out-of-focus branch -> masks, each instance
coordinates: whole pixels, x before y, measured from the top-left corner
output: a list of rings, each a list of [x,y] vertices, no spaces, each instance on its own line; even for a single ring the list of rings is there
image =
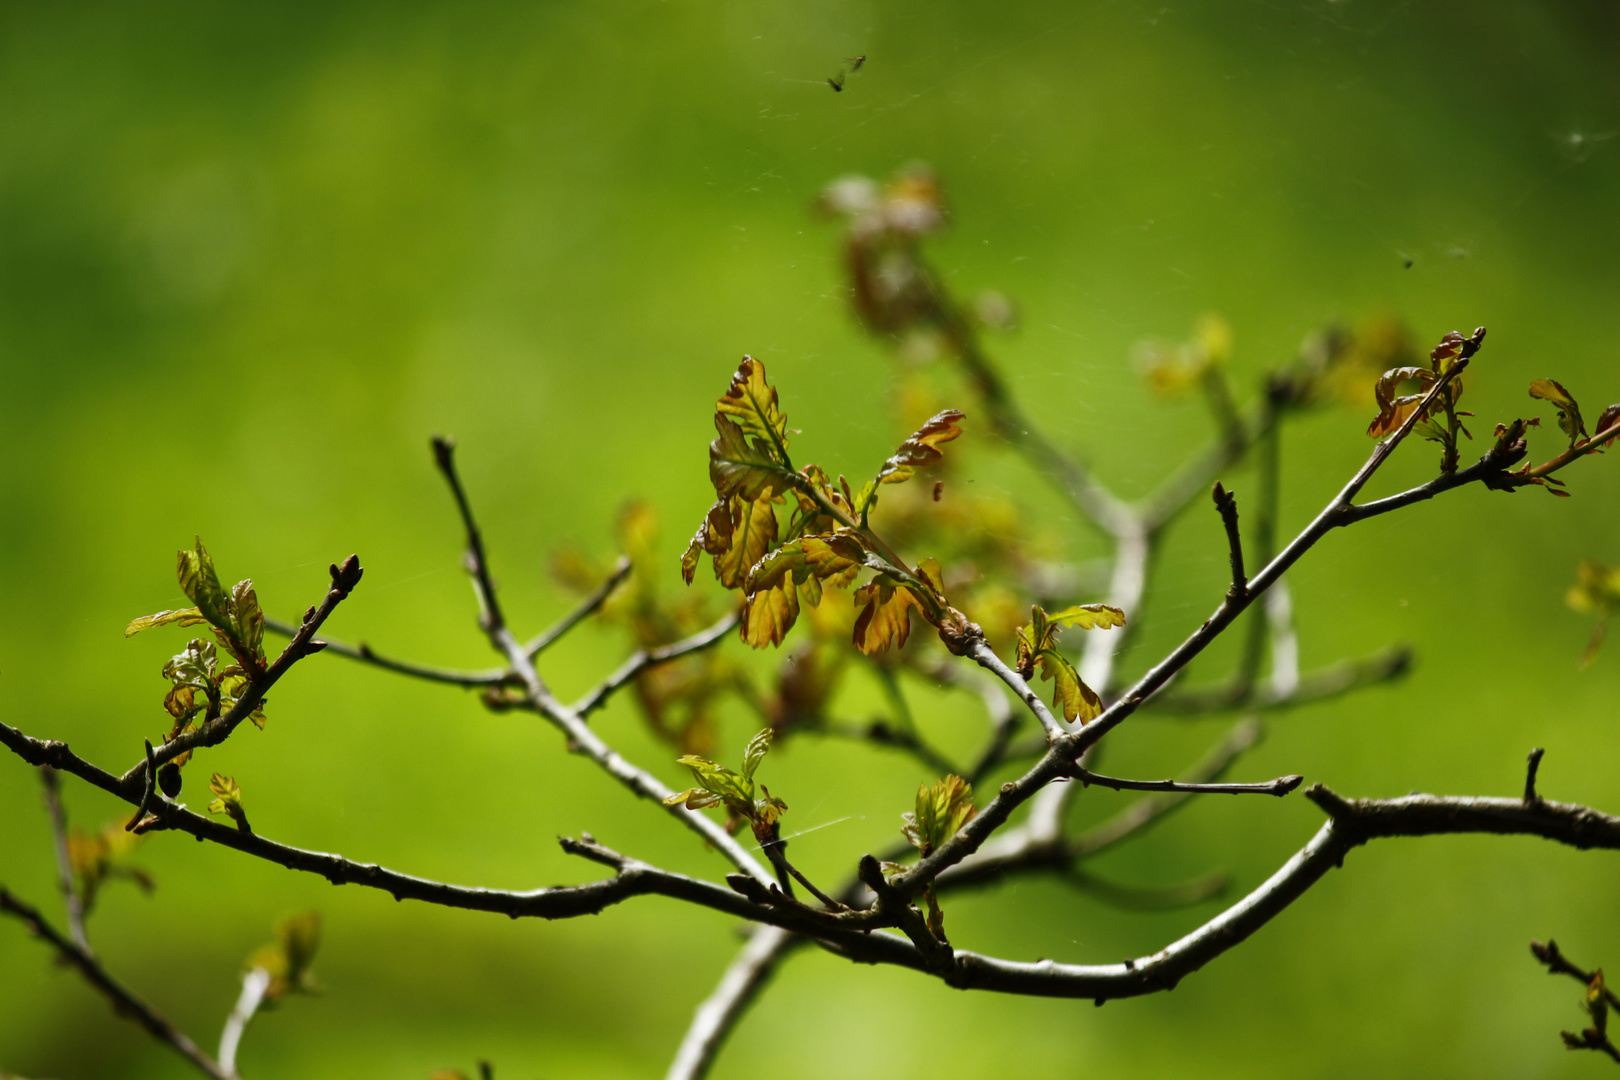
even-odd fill
[[[611,748],[576,712],[556,700],[536,670],[533,660],[507,627],[494,593],[481,536],[455,466],[453,444],[438,436],[433,443],[436,462],[452,491],[467,535],[467,567],[481,606],[481,623],[495,650],[502,655],[523,687],[527,703],[566,735],[571,751],[585,755],[638,796],[656,801],[730,860],[739,869],[767,885],[773,880],[768,871],[716,821],[679,803],[667,804],[676,793],[650,773],[634,765]]]
[[[36,909],[11,894],[4,886],[0,886],[0,912],[16,917],[28,925],[34,934],[52,946],[64,962],[76,968],[85,979],[111,1002],[116,1012],[133,1020],[155,1037],[186,1058],[195,1068],[216,1080],[234,1080],[232,1074],[204,1052],[189,1038],[105,970],[97,959],[52,927]]]
[[[805,940],[777,927],[763,926],[752,932],[747,943],[727,969],[713,992],[698,1008],[666,1076],[666,1080],[700,1080],[708,1074],[727,1037],[788,954]]]
[[[582,719],[605,704],[612,695],[647,669],[714,646],[736,627],[740,619],[740,612],[732,612],[705,629],[682,640],[656,648],[639,650],[630,657],[614,672],[570,707],[571,711]]]
[[[525,653],[532,659],[570,631],[581,621],[598,610],[631,573],[633,564],[628,556],[621,556],[610,574],[598,588],[588,595],[571,611],[551,627],[524,645]]]
[[[1410,670],[1414,653],[1408,645],[1396,645],[1364,659],[1342,661],[1300,676],[1293,692],[1282,696],[1274,686],[1243,694],[1244,685],[1236,679],[1220,685],[1182,689],[1170,688],[1152,697],[1143,708],[1154,712],[1192,716],[1236,708],[1273,711],[1324,701],[1356,690],[1399,678]]]
[[[69,931],[76,946],[89,957],[94,955],[85,930],[83,901],[75,882],[69,847],[65,812],[60,799],[59,783],[55,769],[47,765],[40,768],[46,806],[52,828],[53,846],[58,872],[58,883],[63,896]]]
[[[241,994],[227,1019],[222,1032],[218,1059],[221,1066],[228,1074],[235,1075],[236,1071],[235,1061],[240,1042],[246,1027],[263,1003],[267,991],[272,981],[272,975],[262,967],[255,967],[243,974]]]

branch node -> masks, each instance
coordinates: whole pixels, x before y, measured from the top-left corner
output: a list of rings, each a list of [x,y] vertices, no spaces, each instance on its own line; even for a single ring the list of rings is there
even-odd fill
[[[1212,490],[1212,498],[1224,524],[1228,542],[1231,579],[1228,598],[1234,600],[1246,600],[1248,589],[1235,495],[1217,481]]]

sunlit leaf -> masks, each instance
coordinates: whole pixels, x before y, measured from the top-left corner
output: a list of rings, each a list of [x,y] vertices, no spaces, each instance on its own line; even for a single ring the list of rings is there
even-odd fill
[[[875,481],[880,484],[900,483],[910,478],[916,469],[937,463],[943,456],[940,446],[959,437],[962,433],[958,423],[964,419],[964,414],[957,410],[948,409],[938,413],[927,421],[897,449],[894,455],[886,460]],[[870,495],[863,490],[862,501],[869,501]]]
[[[196,607],[185,609],[178,609],[162,611],[155,614],[134,619],[127,626],[123,636],[127,637],[150,628],[174,624],[185,626],[204,624],[209,622]]]
[[[1437,379],[1436,373],[1426,368],[1412,366],[1394,368],[1384,372],[1375,383],[1374,390],[1379,412],[1367,429],[1369,437],[1382,438],[1396,431],[1420,404],[1428,389]],[[1416,380],[1420,388],[1419,393],[1398,396],[1395,392],[1400,383]]]
[[[774,733],[769,727],[758,732],[750,741],[745,750],[743,769],[743,776],[747,779],[751,780],[769,750]]]
[[[715,555],[715,570],[720,583],[727,588],[741,588],[753,566],[777,544],[778,524],[771,501],[765,497],[751,503],[734,497],[730,503],[730,533],[726,547]]]
[[[235,624],[240,630],[242,642],[256,659],[262,655],[262,644],[264,633],[264,616],[259,604],[251,579],[245,579],[234,586],[231,597]]]
[[[1064,720],[1071,723],[1078,719],[1083,724],[1099,716],[1103,710],[1102,700],[1081,678],[1069,660],[1054,649],[1043,649],[1036,654],[1043,680],[1051,680],[1054,684],[1053,706],[1061,710]]]
[[[717,413],[714,419],[718,436],[710,445],[710,478],[718,497],[736,496],[751,501],[788,490],[793,484],[795,475],[763,440],[746,438],[743,429],[727,417]]]
[[[250,831],[245,811],[242,804],[241,790],[236,780],[216,772],[212,776],[209,783],[209,789],[216,796],[209,804],[207,808],[211,814],[227,814],[236,824],[239,830],[246,832]]]
[[[777,390],[768,384],[763,364],[750,356],[745,355],[726,392],[717,402],[717,412],[732,419],[750,441],[760,440],[782,464],[787,462],[788,432],[785,415],[779,410]]]
[[[1083,629],[1103,629],[1126,626],[1125,614],[1120,609],[1102,604],[1089,604],[1072,606],[1057,612],[1047,613],[1045,617],[1048,624],[1057,628],[1073,626]]]
[[[1588,434],[1577,402],[1561,384],[1551,379],[1537,379],[1529,384],[1529,396],[1547,401],[1557,409],[1559,426],[1569,438],[1572,446],[1581,438]]]
[[[885,574],[880,574],[854,594],[855,603],[861,607],[854,626],[853,636],[856,647],[867,656],[885,652],[892,646],[903,646],[909,635],[911,610],[922,607],[909,588]]]
[[[976,815],[971,785],[959,776],[951,774],[931,784],[921,784],[916,795],[915,812],[903,814],[902,834],[926,857],[948,840]]]
[[[212,559],[199,536],[193,550],[177,552],[177,578],[182,590],[193,602],[208,622],[223,629],[231,627],[232,602],[220,583]]]
[[[788,807],[784,802],[771,796],[762,785],[756,785],[753,777],[768,750],[773,732],[768,728],[756,734],[746,747],[744,773],[738,773],[709,759],[695,755],[682,756],[678,761],[693,773],[698,786],[664,799],[665,806],[685,805],[688,809],[701,809],[723,803],[732,816],[751,822],[757,834],[766,831]]]

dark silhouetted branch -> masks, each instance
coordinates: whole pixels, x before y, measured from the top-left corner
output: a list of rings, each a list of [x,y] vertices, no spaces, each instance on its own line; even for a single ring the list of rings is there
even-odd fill
[[[1227,538],[1231,579],[1230,596],[1243,597],[1247,591],[1247,576],[1245,570],[1241,535],[1235,495],[1217,481],[1212,490],[1213,501],[1221,517]]]
[[[1082,783],[1121,790],[1191,794],[1261,794],[1281,797],[1295,790],[1304,779],[1299,775],[1290,775],[1259,783],[1186,783],[1173,780],[1146,781],[1114,778],[1097,774],[1076,766],[1071,775]]]
[[[0,911],[24,921],[35,935],[54,947],[61,959],[75,968],[92,986],[109,999],[117,1013],[138,1023],[152,1035],[186,1058],[197,1069],[216,1080],[234,1080],[233,1076],[205,1053],[190,1039],[106,971],[92,955],[64,936],[48,923],[38,911],[0,886]]]

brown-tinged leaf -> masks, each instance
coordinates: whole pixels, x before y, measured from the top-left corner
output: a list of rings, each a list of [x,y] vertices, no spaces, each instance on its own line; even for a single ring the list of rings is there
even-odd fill
[[[1594,433],[1594,438],[1602,437],[1602,433],[1616,426],[1620,421],[1620,403],[1610,405],[1604,409],[1596,425]],[[1615,437],[1611,435],[1605,442]]]
[[[876,479],[877,484],[898,484],[910,478],[916,469],[934,464],[943,458],[942,445],[959,437],[962,433],[959,424],[964,418],[964,413],[954,409],[947,409],[940,412],[927,421],[897,449],[894,455],[886,460]]]
[[[1431,360],[1438,362],[1456,357],[1463,346],[1469,339],[1458,331],[1450,331],[1444,335],[1439,343],[1430,353]]]
[[[793,486],[795,475],[762,440],[747,440],[742,428],[724,415],[717,413],[714,419],[718,436],[710,445],[710,478],[719,498],[737,496],[749,501],[782,493]]]
[[[1529,396],[1547,401],[1557,409],[1559,426],[1569,437],[1571,447],[1580,438],[1588,434],[1577,402],[1561,384],[1551,379],[1537,379],[1529,384]]]
[[[1422,367],[1397,367],[1384,372],[1375,383],[1374,391],[1379,412],[1368,428],[1367,433],[1370,437],[1382,438],[1396,431],[1416,408],[1437,378],[1434,372]],[[1421,389],[1419,393],[1401,396],[1394,394],[1398,385],[1406,381],[1418,381]]]
[[[785,415],[779,410],[777,390],[768,384],[763,364],[750,356],[745,355],[726,392],[717,402],[717,413],[731,418],[740,428],[748,440],[762,442],[782,464],[787,464],[788,432]]]
[[[778,538],[778,525],[771,499],[763,498],[751,503],[735,497],[729,502],[730,531],[727,546],[714,556],[715,574],[725,588],[737,588],[743,585],[754,565],[775,546]]]
[[[731,500],[722,497],[712,504],[681,558],[681,570],[683,579],[688,586],[694,581],[697,564],[704,553],[716,555],[730,547],[731,518],[730,507]]]
[[[854,644],[865,655],[880,655],[892,646],[903,646],[909,635],[909,620],[912,609],[922,609],[920,604],[909,588],[887,574],[881,574],[855,592],[854,601],[862,607],[854,625]]]

